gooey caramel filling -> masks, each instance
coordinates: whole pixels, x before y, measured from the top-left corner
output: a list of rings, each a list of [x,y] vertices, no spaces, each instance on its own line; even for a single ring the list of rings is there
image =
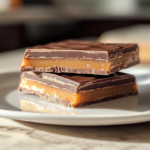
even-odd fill
[[[119,85],[100,89],[96,89],[82,92],[73,93],[69,91],[61,89],[51,86],[46,85],[38,82],[25,79],[22,79],[20,85],[20,87],[25,88],[29,90],[38,91],[39,93],[47,95],[54,98],[62,98],[71,103],[72,103],[72,106],[75,106],[82,102],[95,101],[102,98],[110,96],[114,96],[119,95],[130,92],[130,91],[137,90],[137,86],[136,83],[131,83],[123,85]]]
[[[131,63],[137,60],[138,52],[131,52],[133,53],[128,53],[123,55],[122,57],[118,58],[114,59],[116,60],[111,60],[107,62],[108,61],[93,61],[89,59],[90,60],[74,59],[51,59],[43,58],[45,59],[39,58],[38,59],[32,58],[23,58],[22,68],[29,67],[27,66],[32,66],[34,68],[41,68],[41,67],[45,69],[51,67],[57,66],[58,67],[65,67],[72,68],[77,69],[75,68],[82,69],[88,69],[101,70],[107,72],[115,65],[121,65],[126,66]]]

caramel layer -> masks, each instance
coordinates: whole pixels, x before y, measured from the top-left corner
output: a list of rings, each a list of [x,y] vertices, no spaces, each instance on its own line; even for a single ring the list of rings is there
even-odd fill
[[[20,86],[20,87],[25,88],[29,90],[36,91],[40,93],[41,94],[49,95],[50,97],[57,98],[62,98],[71,103],[72,103],[72,106],[75,106],[82,102],[95,101],[102,98],[110,96],[114,96],[124,94],[122,93],[127,93],[131,91],[137,90],[137,86],[136,83],[131,83],[123,85],[114,86],[106,88],[91,90],[89,91],[79,92],[75,94],[66,90],[62,90],[52,86],[48,86],[44,84],[36,82],[37,81],[26,80],[28,79],[22,79]]]
[[[39,68],[43,67],[45,69],[49,67],[57,66],[60,67],[67,67],[83,69],[83,68],[86,69],[93,69],[93,68],[97,70],[105,69],[104,70],[104,71],[108,71],[110,67],[109,63],[107,62],[101,62],[85,60],[68,59],[37,59],[25,58],[24,57],[23,62],[22,68],[29,66],[31,66],[35,68]]]
[[[116,58],[114,60],[106,61],[95,61],[91,60],[73,59],[51,59],[43,58],[45,59],[39,58],[38,59],[32,58],[23,58],[22,68],[29,67],[27,66],[32,66],[34,68],[41,68],[41,67],[45,69],[51,67],[57,66],[58,67],[65,67],[79,69],[88,69],[101,70],[107,72],[113,67],[113,66],[118,65],[126,66],[131,63],[138,60],[138,52],[131,52],[133,53],[128,53],[123,55],[122,57]]]

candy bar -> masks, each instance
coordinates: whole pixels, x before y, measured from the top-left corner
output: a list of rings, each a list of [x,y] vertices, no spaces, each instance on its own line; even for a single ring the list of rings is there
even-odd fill
[[[110,100],[117,98],[119,98],[131,95],[137,95],[138,93],[137,86],[135,81],[135,77],[132,75],[127,74],[123,73],[116,73],[112,75],[107,76],[91,75],[87,75],[67,74],[63,74],[43,73],[23,72],[20,83],[19,88],[20,91],[22,91],[40,96],[42,98],[61,104],[68,107],[81,107],[86,105],[100,102]]]
[[[21,68],[21,71],[45,72],[64,73],[90,74],[105,75],[113,74],[123,69],[128,68],[139,63],[140,62],[139,57],[139,49],[137,44],[108,44],[96,42],[91,42],[79,41],[69,40],[64,42],[52,43],[41,46],[36,46],[32,48],[26,50],[24,56]]]

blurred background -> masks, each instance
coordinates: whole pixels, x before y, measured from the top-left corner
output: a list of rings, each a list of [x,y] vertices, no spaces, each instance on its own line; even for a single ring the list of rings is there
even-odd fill
[[[0,54],[5,51],[41,44],[68,39],[81,39],[98,41],[103,42],[120,42],[124,43],[127,42],[134,43],[134,42],[138,43],[141,49],[140,55],[143,62],[147,62],[150,61],[149,57],[147,53],[150,52],[150,0],[0,0]]]

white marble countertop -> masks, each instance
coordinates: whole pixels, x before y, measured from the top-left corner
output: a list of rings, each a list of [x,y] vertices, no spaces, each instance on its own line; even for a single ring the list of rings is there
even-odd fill
[[[81,127],[69,126],[64,126],[48,125],[38,124],[26,122],[17,121],[3,118],[0,118],[0,150],[41,150],[82,150],[114,150],[150,150],[150,123],[145,123],[128,125],[112,126]],[[17,50],[9,52],[0,53],[0,73],[16,71],[19,71],[24,50],[23,49]]]

